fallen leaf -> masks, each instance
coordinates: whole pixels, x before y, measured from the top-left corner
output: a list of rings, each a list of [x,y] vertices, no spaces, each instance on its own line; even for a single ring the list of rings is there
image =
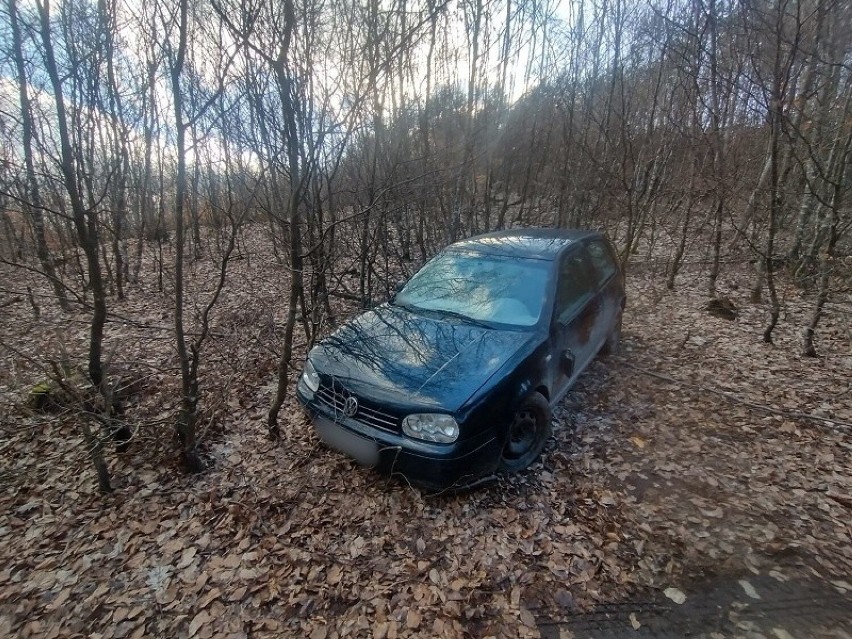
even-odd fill
[[[519,606],[520,602],[521,594],[521,590],[517,587],[513,587],[510,593],[510,602],[512,606]]]
[[[378,622],[373,625],[373,639],[385,639],[388,633],[389,626],[390,624],[386,621]]]
[[[773,578],[778,581],[784,583],[789,581],[790,579],[788,576],[776,570],[772,570],[767,574]]]
[[[173,539],[165,544],[162,549],[163,553],[167,555],[176,553],[184,547],[184,542],[180,539]]]
[[[638,620],[636,616],[636,613],[630,613],[629,618],[631,625],[634,630],[638,630],[642,625]]]
[[[227,600],[234,602],[242,600],[245,595],[247,590],[247,586],[242,586],[231,592],[227,596]]]
[[[760,601],[761,597],[751,583],[743,579],[738,582],[748,597]]]
[[[55,610],[62,606],[69,598],[71,593],[70,589],[63,589],[60,593],[51,603],[47,608],[49,610]]]
[[[840,580],[836,580],[831,582],[833,586],[838,589],[843,593],[848,591],[852,591],[852,585],[848,582]]]
[[[534,615],[526,608],[520,608],[520,620],[526,627],[531,628],[536,627],[536,621]]]
[[[202,611],[205,608],[214,600],[221,596],[221,590],[218,588],[214,588],[198,603],[197,608]]]
[[[194,617],[190,623],[188,633],[189,637],[193,637],[197,633],[199,629],[210,621],[209,614],[205,611],[201,611]]]
[[[686,595],[682,591],[678,589],[673,587],[669,587],[664,590],[664,595],[675,603],[680,605],[684,603],[686,599]]]
[[[176,585],[170,585],[169,587],[163,590],[158,591],[155,596],[155,600],[161,605],[167,605],[171,603],[176,599],[177,595],[178,589]]]
[[[328,631],[327,626],[323,625],[314,628],[310,635],[310,639],[326,639]]]
[[[420,626],[422,619],[421,615],[413,609],[409,609],[409,610],[406,616],[406,627],[410,629],[416,629]]]
[[[139,605],[133,608],[127,615],[126,619],[131,620],[135,619],[137,616],[145,610],[144,606]]]
[[[183,550],[179,561],[176,566],[177,569],[180,570],[187,568],[192,562],[198,550],[194,547],[188,547]]]
[[[206,571],[203,572],[194,579],[194,584],[191,589],[192,592],[196,594],[200,592],[204,588],[207,583],[209,579],[209,575]]]
[[[330,585],[335,585],[341,581],[342,575],[342,570],[339,565],[335,565],[329,570],[326,581]]]

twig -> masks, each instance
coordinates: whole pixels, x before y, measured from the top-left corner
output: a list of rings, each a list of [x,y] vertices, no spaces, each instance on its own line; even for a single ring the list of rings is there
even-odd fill
[[[23,301],[23,299],[21,296],[17,296],[10,299],[0,303],[0,308],[5,308]]]
[[[691,335],[691,329],[688,329],[683,339],[677,349],[676,349],[679,354],[681,352],[686,345]]]
[[[33,309],[35,318],[38,319],[40,316],[40,309],[35,300],[31,287],[28,284],[27,289],[28,299]]]

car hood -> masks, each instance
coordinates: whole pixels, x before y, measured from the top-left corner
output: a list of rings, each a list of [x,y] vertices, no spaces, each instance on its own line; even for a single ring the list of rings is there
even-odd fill
[[[530,332],[487,328],[456,319],[409,312],[401,307],[385,304],[350,321],[312,350],[310,357],[320,374],[335,377],[353,393],[398,405],[425,404],[454,412],[499,369],[533,339]]]

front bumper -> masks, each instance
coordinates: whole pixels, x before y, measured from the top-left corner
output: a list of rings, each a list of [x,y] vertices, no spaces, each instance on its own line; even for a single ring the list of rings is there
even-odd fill
[[[494,433],[484,433],[481,437],[468,438],[449,444],[438,444],[416,440],[403,435],[384,431],[334,412],[313,398],[313,393],[300,381],[297,386],[296,395],[313,421],[316,432],[326,445],[345,454],[364,466],[372,467],[383,474],[402,477],[410,483],[430,490],[439,491],[460,489],[477,484],[496,471],[500,456],[501,445]]]

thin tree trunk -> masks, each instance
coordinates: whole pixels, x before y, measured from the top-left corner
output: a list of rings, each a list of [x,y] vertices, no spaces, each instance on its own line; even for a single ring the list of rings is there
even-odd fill
[[[295,88],[290,73],[288,59],[291,37],[296,24],[293,0],[284,0],[284,32],[279,57],[275,60],[274,68],[282,104],[287,136],[286,140],[288,164],[290,176],[290,197],[288,203],[288,212],[290,239],[290,267],[291,285],[285,329],[283,351],[278,364],[278,380],[275,398],[270,408],[267,418],[269,433],[272,438],[279,438],[278,416],[286,398],[289,381],[289,373],[293,350],[293,338],[297,315],[297,310],[302,293],[303,281],[303,263],[300,228],[301,174],[300,166],[298,129],[296,119]]]
[[[155,239],[152,230],[153,225],[151,220],[153,213],[152,205],[151,188],[153,157],[153,143],[155,120],[155,109],[156,97],[155,93],[157,65],[153,62],[154,51],[148,51],[152,59],[148,61],[147,72],[147,84],[145,96],[143,122],[144,152],[142,181],[140,185],[139,198],[140,230],[137,239],[137,247],[133,272],[133,282],[138,283],[139,275],[145,243],[149,239]]]
[[[103,456],[103,443],[95,434],[88,423],[82,419],[81,426],[83,431],[84,439],[90,457],[93,461],[97,474],[99,489],[102,493],[108,493],[112,491],[108,468]]]
[[[696,197],[694,193],[695,171],[693,171],[688,189],[687,204],[684,214],[679,241],[668,275],[666,286],[668,290],[673,290],[675,287],[676,278],[680,270],[686,250],[690,220]]]
[[[774,247],[777,223],[780,213],[782,196],[779,182],[780,172],[780,141],[782,126],[783,108],[781,48],[782,44],[783,10],[778,6],[775,33],[776,38],[771,92],[769,108],[770,124],[770,157],[771,161],[770,176],[770,205],[765,254],[763,258],[767,286],[770,296],[770,317],[763,334],[763,342],[772,344],[772,334],[779,320],[780,308],[775,282],[774,269]]]
[[[809,322],[803,331],[802,355],[814,357],[817,355],[814,343],[815,332],[823,314],[825,305],[828,300],[829,294],[830,275],[835,254],[835,247],[840,236],[838,232],[839,212],[843,204],[844,188],[846,184],[845,178],[850,171],[849,155],[852,148],[852,135],[847,135],[842,152],[838,154],[839,160],[836,166],[832,167],[831,174],[835,175],[831,200],[828,206],[827,219],[825,223],[828,235],[827,245],[821,256],[819,266],[819,287],[817,299]],[[847,99],[846,109],[848,113],[851,102]]]
[[[112,234],[113,232],[112,249],[114,262],[115,284],[118,300],[124,299],[124,280],[126,265],[124,250],[124,223],[127,211],[127,180],[130,167],[126,133],[123,124],[124,111],[120,90],[116,81],[114,60],[115,54],[114,38],[118,27],[113,22],[115,18],[115,6],[108,7],[105,0],[99,0],[98,6],[105,36],[105,41],[109,106],[111,112],[110,127],[113,154],[118,154],[116,169],[112,180],[113,198]]]
[[[106,302],[98,254],[98,236],[96,211],[85,209],[77,178],[75,160],[68,127],[63,86],[60,77],[53,47],[48,0],[36,0],[40,23],[40,35],[44,50],[45,69],[51,82],[57,119],[56,123],[60,142],[60,167],[66,192],[71,205],[73,221],[79,242],[85,254],[94,310],[90,327],[88,373],[93,385],[104,398],[108,397],[102,366],[102,351],[103,331],[106,318]],[[90,449],[90,455],[98,475],[99,486],[102,492],[110,491],[108,470],[102,456],[100,444],[93,435],[88,424],[83,420],[82,426],[85,440]]]
[[[23,56],[21,32],[17,12],[17,0],[8,0],[8,6],[13,45],[13,55],[17,74],[18,92],[21,111],[21,124],[28,201],[25,210],[31,221],[38,259],[45,276],[50,282],[60,308],[66,312],[70,309],[64,286],[57,275],[47,246],[44,223],[42,199],[33,161],[33,124],[31,107],[28,89],[28,81]]]
[[[101,357],[102,353],[103,331],[106,319],[106,302],[98,253],[97,213],[93,210],[86,210],[77,179],[74,154],[68,127],[63,85],[60,78],[53,47],[50,21],[49,0],[36,0],[40,18],[40,31],[44,52],[45,69],[49,77],[53,91],[61,153],[60,164],[64,186],[70,201],[74,225],[86,258],[88,277],[93,299],[93,312],[90,329],[88,370],[90,379],[95,386],[100,388],[103,381],[103,374]]]
[[[200,224],[199,200],[198,196],[200,175],[200,163],[197,158],[193,164],[192,185],[189,194],[189,208],[192,230],[193,260],[199,260],[202,254]],[[195,128],[193,127],[192,138],[193,149],[197,151],[199,147],[198,140]]]
[[[708,297],[714,297],[716,293],[716,285],[721,266],[722,227],[724,220],[725,202],[723,168],[723,140],[721,132],[718,63],[718,37],[716,9],[716,0],[710,0],[707,16],[710,33],[710,58],[711,124],[712,128],[711,137],[713,148],[713,171],[715,204],[713,219],[713,252],[712,263],[708,281]]]
[[[821,144],[825,121],[826,109],[822,108],[816,113],[811,126],[813,133],[812,141],[806,142],[815,150],[808,154],[804,167],[805,191],[801,201],[792,245],[788,252],[790,259],[795,261],[799,258],[806,229],[817,204],[815,195],[812,190],[818,177],[814,157]],[[825,40],[826,18],[829,3],[825,0],[818,0],[816,10],[817,18],[814,40],[815,52],[809,59],[803,75],[802,89],[799,91],[798,108],[794,109],[791,118],[791,127],[797,133],[805,116],[817,76],[816,69],[821,60],[826,58]],[[828,104],[831,89],[835,88],[835,81],[839,68],[838,64],[837,71],[830,73],[830,81],[824,81],[818,92],[817,106]]]
[[[184,297],[185,206],[187,185],[186,154],[186,132],[188,125],[184,119],[183,106],[183,95],[180,83],[187,47],[188,0],[180,0],[179,42],[175,60],[171,70],[171,83],[174,105],[176,136],[177,170],[175,190],[175,332],[181,372],[181,406],[176,428],[182,447],[184,461],[189,472],[203,471],[203,464],[197,453],[196,426],[198,394],[197,381],[197,352],[193,352],[191,357],[187,347],[183,316]]]

